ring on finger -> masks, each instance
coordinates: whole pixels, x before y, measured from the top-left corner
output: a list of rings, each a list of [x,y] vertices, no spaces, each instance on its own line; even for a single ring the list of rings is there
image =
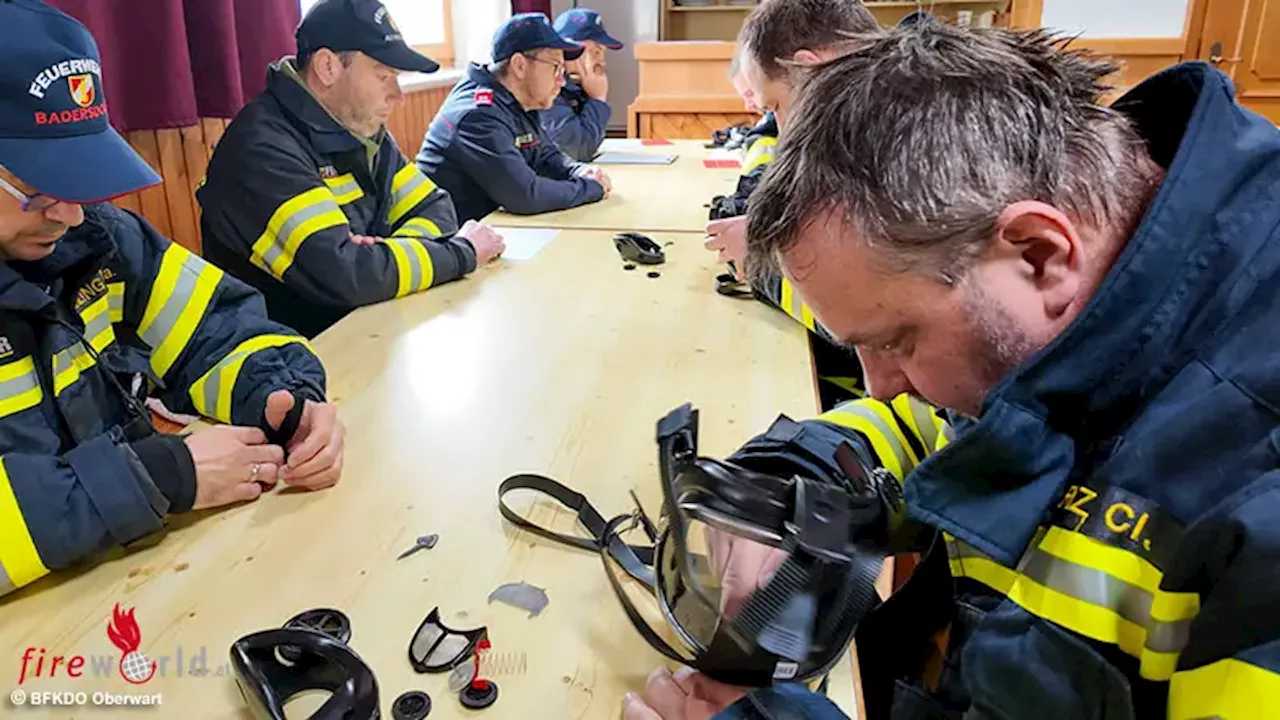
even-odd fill
[[[260,474],[261,468],[261,464],[256,462],[252,464],[251,471],[250,482],[257,482]]]

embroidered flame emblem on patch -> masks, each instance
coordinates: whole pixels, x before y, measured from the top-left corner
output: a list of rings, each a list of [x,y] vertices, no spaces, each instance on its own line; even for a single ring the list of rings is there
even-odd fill
[[[96,98],[96,87],[93,74],[82,74],[68,77],[68,81],[71,97],[80,107],[87,108],[93,105]]]

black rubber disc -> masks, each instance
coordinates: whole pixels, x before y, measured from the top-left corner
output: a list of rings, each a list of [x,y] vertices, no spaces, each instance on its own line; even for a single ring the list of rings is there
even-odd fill
[[[650,278],[656,278],[660,277],[660,272],[656,271],[651,271],[646,274]]]
[[[628,271],[633,270],[637,267],[634,263],[627,263],[623,265],[623,269]]]
[[[393,720],[422,720],[428,716],[432,708],[432,699],[423,691],[409,691],[402,694],[395,700],[392,710]]]
[[[345,644],[349,642],[351,635],[351,624],[349,619],[345,614],[338,610],[330,608],[317,608],[300,613],[287,621],[283,627],[287,629],[306,629],[329,636]],[[300,656],[298,648],[294,646],[280,646],[279,655],[290,662],[296,662]]]
[[[498,686],[492,681],[487,681],[487,689],[483,690],[476,689],[473,684],[467,685],[460,694],[460,700],[465,707],[472,709],[483,709],[489,707],[497,700],[498,694]]]

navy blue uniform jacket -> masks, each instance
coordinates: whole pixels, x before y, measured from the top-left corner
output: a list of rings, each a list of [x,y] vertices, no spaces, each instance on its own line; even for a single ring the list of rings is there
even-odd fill
[[[482,219],[500,207],[513,214],[528,215],[570,208],[601,200],[604,188],[594,180],[574,176],[583,166],[568,159],[545,134],[536,111],[526,111],[486,68],[472,63],[465,78],[453,88],[428,130],[416,164],[452,196],[459,221]]]
[[[607,102],[591,98],[578,82],[568,81],[557,97],[552,108],[541,112],[541,120],[546,133],[567,156],[576,161],[589,162],[595,158],[605,137],[612,110]]]

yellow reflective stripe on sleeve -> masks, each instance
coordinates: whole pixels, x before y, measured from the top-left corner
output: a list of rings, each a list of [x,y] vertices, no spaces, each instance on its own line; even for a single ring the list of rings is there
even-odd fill
[[[1221,718],[1228,720],[1270,719],[1280,717],[1280,674],[1234,658],[1227,658],[1193,670],[1177,672],[1172,676],[1169,693],[1168,714],[1169,720],[1196,720],[1204,718]]]
[[[112,323],[122,322],[124,318],[124,306],[125,282],[116,282],[107,284],[109,314],[109,318]]]
[[[743,164],[742,175],[748,174],[757,168],[772,161],[774,157],[777,139],[769,137],[763,137],[754,142],[747,153]]]
[[[436,223],[426,218],[419,217],[417,218],[412,218],[407,221],[392,234],[396,237],[418,237],[432,239],[442,237],[444,234]]]
[[[43,394],[33,359],[29,356],[16,361],[0,366],[0,417],[11,415],[36,406],[43,400]]]
[[[392,180],[392,188],[391,207],[388,214],[388,221],[393,227],[415,207],[432,193],[437,187],[435,183],[418,169],[416,165],[410,162],[398,171]]]
[[[152,349],[151,366],[158,377],[164,378],[191,339],[209,307],[214,293],[223,276],[223,272],[177,244],[173,242],[163,256],[159,272],[155,277],[139,329],[139,335]]]
[[[189,395],[197,412],[204,416],[226,423],[231,423],[232,399],[238,375],[245,361],[253,354],[264,349],[280,347],[294,343],[301,344],[314,354],[314,350],[304,338],[297,336],[275,335],[261,335],[242,342],[191,386]]]
[[[942,421],[937,417],[935,409],[922,401],[908,394],[904,393],[891,400],[891,405],[897,415],[906,423],[910,430],[920,441],[927,455],[934,452],[938,445]]]
[[[348,224],[347,216],[342,212],[329,188],[325,186],[311,189],[283,203],[270,218],[263,233],[253,245],[250,259],[253,264],[278,280],[282,280],[285,273],[292,265],[300,245],[311,235],[329,228]]]
[[[434,268],[428,251],[419,238],[402,238],[394,237],[383,240],[391,251],[397,267],[399,280],[396,297],[401,297],[424,290],[430,287],[434,279]]]
[[[331,192],[336,203],[340,206],[354,202],[364,197],[363,190],[352,174],[348,173],[334,178],[322,178]]]
[[[5,460],[0,456],[0,594],[28,584],[49,572],[38,553],[12,488]]]
[[[70,345],[55,353],[52,359],[54,379],[54,395],[59,395],[68,387],[76,382],[82,374],[95,364],[93,356],[87,351],[82,343],[77,340]],[[110,296],[104,296],[82,310],[80,314],[85,327],[84,334],[95,352],[101,352],[115,341],[114,329],[110,317]]]
[[[795,292],[791,283],[785,278],[781,278],[780,306],[787,314],[811,331],[815,330],[815,323],[812,313]]]
[[[1001,593],[1030,613],[1094,640],[1119,646],[1122,651],[1138,659],[1140,676],[1157,682],[1172,678],[1179,654],[1187,643],[1191,623],[1199,610],[1199,596],[1194,593],[1175,593],[1159,588],[1163,574],[1147,561],[1137,555],[1082,534],[1053,526],[1041,531],[1014,570],[1002,566],[951,535],[946,535],[952,575],[974,579]]]
[[[843,404],[819,416],[820,420],[829,422],[861,432],[871,443],[872,449],[882,465],[901,482],[914,466],[916,462],[906,440],[897,429],[889,408],[880,401],[872,399],[858,399]]]

